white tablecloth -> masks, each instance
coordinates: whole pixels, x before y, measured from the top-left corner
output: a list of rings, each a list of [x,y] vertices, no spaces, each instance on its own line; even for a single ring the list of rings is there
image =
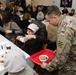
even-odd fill
[[[30,55],[29,55],[22,50],[10,41],[0,34],[0,46],[2,43],[6,43],[5,42],[10,44],[11,46],[11,50],[21,50],[25,55],[26,56],[26,60],[29,66],[31,66],[33,69],[34,63],[29,59]],[[3,63],[0,63],[0,75],[4,75],[6,72],[5,67],[4,69]],[[1,45],[0,47],[0,52],[1,50]]]

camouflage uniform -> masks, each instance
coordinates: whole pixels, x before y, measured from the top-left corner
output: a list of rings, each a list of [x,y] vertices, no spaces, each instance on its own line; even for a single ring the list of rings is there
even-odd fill
[[[53,42],[56,42],[57,38],[57,26],[50,24],[52,25],[48,25],[47,27],[47,31],[48,39],[49,40]]]
[[[46,65],[46,69],[51,72],[55,70],[58,70],[59,68],[59,74],[57,75],[76,75],[76,19],[74,17],[66,16],[64,17],[62,17],[64,18],[60,20],[59,25],[58,31],[57,42],[57,53],[55,58],[50,62],[48,63],[50,64]]]

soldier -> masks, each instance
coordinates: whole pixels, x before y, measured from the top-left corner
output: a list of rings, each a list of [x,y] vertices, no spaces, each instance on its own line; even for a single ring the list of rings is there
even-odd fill
[[[54,5],[53,5],[49,7],[47,12],[45,16],[47,21],[50,21],[48,22],[54,25],[58,25],[58,31],[57,38],[57,42],[56,57],[54,59],[47,64],[45,63],[42,64],[41,67],[46,69],[50,72],[49,73],[45,75],[51,75],[51,74],[51,73],[55,73],[58,69],[60,71],[58,71],[58,75],[72,75],[76,75],[76,19],[73,17],[69,16],[61,15],[61,13],[58,7]],[[52,74],[53,75],[57,75],[57,74]]]

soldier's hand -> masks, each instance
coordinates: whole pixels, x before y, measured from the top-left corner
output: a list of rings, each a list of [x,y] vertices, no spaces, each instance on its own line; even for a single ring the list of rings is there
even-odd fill
[[[45,69],[47,64],[46,63],[42,63],[41,67]]]

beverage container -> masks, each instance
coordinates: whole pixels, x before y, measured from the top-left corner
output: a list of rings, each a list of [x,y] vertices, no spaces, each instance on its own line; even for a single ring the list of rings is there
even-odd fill
[[[11,45],[10,44],[6,44],[6,48],[7,50],[11,50]]]

